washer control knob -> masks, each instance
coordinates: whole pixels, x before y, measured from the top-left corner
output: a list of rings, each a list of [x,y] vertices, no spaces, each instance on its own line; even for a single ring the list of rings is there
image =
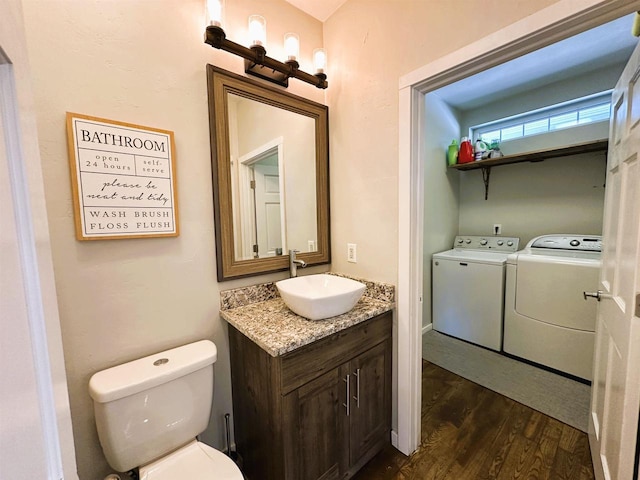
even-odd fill
[[[486,239],[482,239],[481,241],[480,239],[480,245],[487,245],[488,241]]]
[[[514,242],[510,240],[507,242],[508,247],[509,246],[513,246],[514,244]]]
[[[472,243],[471,242],[471,239],[466,239],[465,243],[468,244]]]
[[[502,240],[498,240],[497,243],[498,246],[502,246],[504,243],[504,241]]]
[[[570,243],[571,246],[576,247],[580,245],[580,241],[579,241],[575,239],[573,240],[571,240]]]

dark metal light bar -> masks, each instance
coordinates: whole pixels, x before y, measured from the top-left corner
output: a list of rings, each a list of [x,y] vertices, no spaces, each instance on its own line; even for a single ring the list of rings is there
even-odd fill
[[[267,56],[264,47],[257,45],[248,48],[227,39],[224,31],[220,26],[209,25],[206,29],[204,42],[211,46],[237,55],[245,59],[245,73],[267,80],[288,88],[288,78],[296,78],[322,89],[326,89],[328,85],[325,73],[319,73],[312,75],[301,70],[297,61],[293,60],[281,62]]]

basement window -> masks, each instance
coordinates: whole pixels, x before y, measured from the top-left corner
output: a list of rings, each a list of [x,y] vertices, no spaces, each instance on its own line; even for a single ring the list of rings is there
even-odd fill
[[[537,135],[597,122],[609,121],[611,113],[611,90],[600,93],[524,113],[475,126],[470,129],[471,138],[475,139],[479,137],[487,143],[497,139],[501,142],[529,136]]]

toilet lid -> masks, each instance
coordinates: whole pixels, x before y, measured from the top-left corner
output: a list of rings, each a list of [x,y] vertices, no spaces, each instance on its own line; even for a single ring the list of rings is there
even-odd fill
[[[221,452],[203,443],[194,441],[168,455],[140,468],[140,480],[243,480],[243,476],[236,464],[227,456]]]

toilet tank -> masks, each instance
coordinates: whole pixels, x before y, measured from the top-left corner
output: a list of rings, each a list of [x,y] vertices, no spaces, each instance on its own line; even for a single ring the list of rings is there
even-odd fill
[[[213,366],[217,357],[216,345],[208,339],[155,354],[93,374],[89,383],[90,394],[93,399],[96,424],[100,441],[106,458],[111,467],[120,472],[124,472],[148,463],[189,442],[206,429],[209,421],[213,392]]]

